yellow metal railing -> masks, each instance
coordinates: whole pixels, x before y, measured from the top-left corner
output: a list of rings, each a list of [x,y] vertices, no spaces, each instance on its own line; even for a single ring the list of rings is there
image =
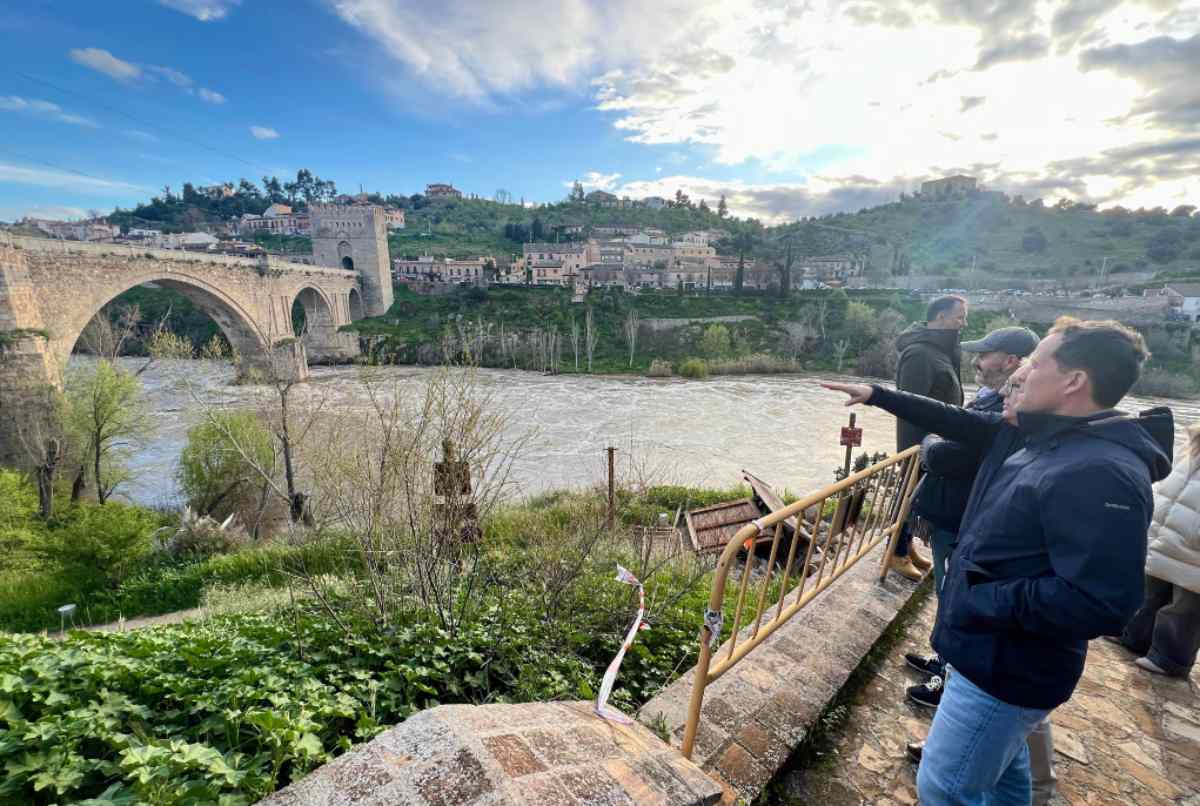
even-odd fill
[[[919,447],[912,447],[741,528],[726,546],[718,562],[701,637],[700,657],[697,665],[682,746],[684,757],[691,757],[706,688],[759,645],[874,548],[885,541],[888,545],[880,565],[880,580],[887,574],[887,564],[908,514],[911,498],[920,472]],[[714,653],[719,647],[727,579],[742,551],[747,552],[739,582],[730,640],[714,663]],[[767,562],[757,582],[756,613],[750,634],[739,643],[745,602],[758,562],[758,549],[766,546],[765,535],[773,527]],[[774,578],[786,522],[791,518],[792,535],[781,570],[777,599],[767,607],[768,595]],[[803,561],[797,567],[796,554],[803,543]],[[791,591],[788,586],[794,577],[800,580]],[[764,623],[764,613],[775,611]]]

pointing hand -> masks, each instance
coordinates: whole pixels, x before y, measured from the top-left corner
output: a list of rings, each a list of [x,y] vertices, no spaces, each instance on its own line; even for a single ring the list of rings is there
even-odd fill
[[[872,386],[865,384],[852,384],[829,382],[820,384],[823,388],[847,394],[849,398],[844,405],[848,407],[857,404],[861,404],[866,403],[871,396],[873,392]]]

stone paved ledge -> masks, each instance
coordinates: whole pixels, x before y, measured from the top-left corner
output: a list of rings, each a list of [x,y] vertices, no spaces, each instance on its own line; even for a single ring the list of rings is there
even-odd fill
[[[442,706],[419,713],[261,802],[266,806],[340,806],[344,804],[434,806],[496,805],[559,806],[594,803],[598,806],[706,806],[719,802],[721,787],[639,723],[624,727],[596,717],[589,702],[472,706]]]
[[[1058,793],[1054,805],[1116,804],[1200,806],[1200,668],[1186,681],[1151,675],[1133,665],[1131,653],[1101,640],[1090,644],[1084,675],[1072,699],[1052,713]],[[915,767],[904,758],[904,743],[926,737],[932,713],[903,699],[905,688],[919,681],[919,676],[904,665],[903,652],[926,652],[936,604],[932,596],[924,602],[898,642],[865,686],[851,698],[844,725],[833,734],[822,755],[808,760],[808,766],[788,770],[774,782],[768,803],[777,806],[819,803],[825,806],[916,804]]]
[[[724,786],[724,802],[732,803],[739,797],[751,802],[775,776],[829,703],[919,587],[891,573],[883,583],[877,582],[879,554],[878,550],[862,560],[802,611],[707,689],[693,760]],[[641,708],[638,719],[657,730],[665,726],[674,747],[680,746],[695,671],[684,675]]]

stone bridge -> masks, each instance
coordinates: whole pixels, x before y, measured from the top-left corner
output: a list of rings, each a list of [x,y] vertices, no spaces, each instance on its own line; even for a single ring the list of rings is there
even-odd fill
[[[392,287],[385,225],[379,208],[312,204],[314,265],[271,257],[255,259],[170,250],[16,237],[0,238],[0,463],[17,461],[18,423],[42,406],[46,387],[61,387],[65,366],[84,328],[106,304],[130,288],[149,283],[179,292],[212,318],[248,367],[287,377],[304,378],[309,359],[324,362],[346,360],[358,354],[357,338],[338,329],[361,317],[383,314],[392,304]],[[293,332],[292,309],[298,301],[305,311],[305,333]]]

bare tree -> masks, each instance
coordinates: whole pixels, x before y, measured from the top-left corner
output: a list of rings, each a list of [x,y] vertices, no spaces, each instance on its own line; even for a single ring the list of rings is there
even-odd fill
[[[572,316],[570,328],[570,336],[574,357],[574,368],[577,373],[579,369],[580,330],[578,320]]]
[[[819,330],[822,343],[827,342],[827,326],[830,315],[830,308],[827,300],[823,298],[818,302],[816,307],[815,318]]]
[[[368,406],[325,419],[322,428],[323,462],[313,465],[314,502],[320,521],[338,525],[338,533],[351,535],[356,573],[350,577],[360,596],[350,597],[351,606],[365,607],[372,622],[386,628],[414,597],[436,615],[442,627],[452,633],[475,613],[494,581],[483,571],[476,525],[486,519],[510,488],[509,473],[526,437],[506,437],[506,418],[479,385],[473,370],[443,369],[430,376],[423,386],[388,384],[368,372],[362,376]],[[309,586],[318,590],[325,584],[318,574],[303,574]],[[330,539],[343,539],[331,532]]]
[[[592,306],[588,306],[585,315],[585,342],[587,361],[587,372],[592,372],[594,350],[598,340],[598,333],[595,324]]]
[[[847,339],[841,339],[833,344],[833,349],[836,362],[837,370],[840,374],[843,368],[843,364],[845,356],[850,344]]]
[[[639,315],[637,309],[635,308],[629,311],[624,322],[624,331],[629,351],[629,367],[632,367],[635,355],[637,338],[639,327]]]

